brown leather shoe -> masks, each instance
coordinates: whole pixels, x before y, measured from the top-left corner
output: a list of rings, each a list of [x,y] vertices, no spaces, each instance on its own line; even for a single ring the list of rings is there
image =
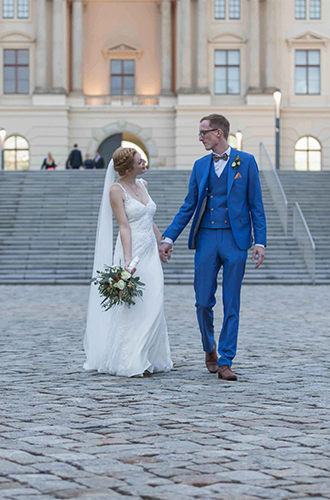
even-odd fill
[[[216,344],[214,341],[214,348],[212,352],[210,353],[205,353],[205,362],[206,366],[210,373],[217,373],[218,371],[218,367],[217,360],[218,358],[216,348]]]
[[[223,365],[218,368],[218,376],[221,380],[222,379],[230,381],[236,381],[237,379],[237,378],[236,374],[232,371],[230,366],[228,365]]]

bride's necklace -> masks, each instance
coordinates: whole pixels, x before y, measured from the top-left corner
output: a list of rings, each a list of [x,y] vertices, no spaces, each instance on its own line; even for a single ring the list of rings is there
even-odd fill
[[[134,187],[127,183],[127,182],[123,180],[121,181],[125,183],[127,187],[131,188],[133,192],[134,192],[137,197],[140,197],[140,195],[136,189],[134,189]]]

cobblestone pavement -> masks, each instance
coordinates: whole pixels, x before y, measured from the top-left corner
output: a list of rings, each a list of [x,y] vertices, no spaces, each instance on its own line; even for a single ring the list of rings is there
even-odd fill
[[[170,373],[141,379],[125,379],[84,372],[82,344],[88,288],[84,286],[1,286],[0,290],[1,344],[0,499],[37,500],[76,498],[87,500],[123,499],[174,500],[201,498],[222,500],[330,498],[329,330],[330,316],[329,287],[277,286],[245,286],[243,290],[239,352],[234,366],[239,376],[239,382],[225,383],[206,371],[195,317],[193,291],[191,286],[166,286],[166,310],[175,369]],[[217,327],[220,328],[221,306],[217,304]]]

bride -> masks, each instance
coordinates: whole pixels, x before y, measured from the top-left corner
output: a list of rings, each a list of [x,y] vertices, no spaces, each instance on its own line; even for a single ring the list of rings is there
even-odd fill
[[[137,267],[137,274],[145,285],[142,299],[138,298],[134,306],[118,305],[106,312],[101,307],[101,300],[96,286],[91,283],[84,345],[86,360],[83,367],[87,370],[96,370],[114,375],[132,377],[156,372],[169,371],[172,367],[168,337],[163,306],[163,273],[158,252],[161,236],[157,226],[152,222],[157,207],[147,192],[147,182],[136,177],[146,172],[146,163],[134,148],[119,148],[115,152],[107,170],[99,216],[94,259],[93,276],[97,276],[95,271],[104,269],[104,265],[119,265],[127,270],[133,258],[139,257],[140,261]],[[119,232],[115,247],[114,255],[112,260],[112,210],[119,224]],[[115,172],[120,176],[115,183]]]

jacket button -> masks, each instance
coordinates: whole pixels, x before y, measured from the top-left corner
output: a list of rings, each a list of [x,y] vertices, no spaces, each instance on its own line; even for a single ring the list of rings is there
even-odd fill
[[[211,208],[211,211],[214,211],[214,208]]]
[[[214,221],[212,221],[212,224],[214,224]]]
[[[228,208],[225,209],[228,210]]]
[[[224,222],[227,223],[226,219]]]
[[[210,198],[213,198],[213,195],[211,195]]]

